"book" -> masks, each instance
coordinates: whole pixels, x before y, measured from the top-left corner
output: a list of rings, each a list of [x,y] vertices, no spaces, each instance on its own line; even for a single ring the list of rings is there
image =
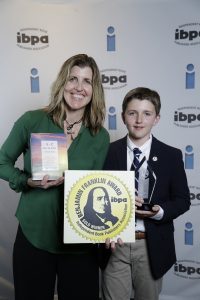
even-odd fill
[[[65,171],[68,169],[67,141],[66,135],[61,133],[31,133],[30,141],[31,155],[31,160],[32,180],[42,180],[45,175],[49,175],[49,180],[55,180],[58,178],[63,176]]]

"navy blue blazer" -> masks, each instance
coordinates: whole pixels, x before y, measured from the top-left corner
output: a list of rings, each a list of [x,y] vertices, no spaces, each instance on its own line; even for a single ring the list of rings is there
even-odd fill
[[[147,236],[147,243],[148,251],[152,274],[155,279],[162,277],[172,266],[176,262],[176,258],[174,238],[174,229],[173,220],[185,212],[190,209],[190,197],[188,185],[182,157],[182,152],[178,149],[165,144],[153,137],[149,158],[149,163],[157,177],[157,182],[153,194],[151,203],[160,205],[163,209],[164,213],[163,219],[158,221],[148,218],[144,219],[144,223]],[[104,170],[127,170],[127,136],[110,144],[110,145],[104,166]],[[149,186],[152,186],[151,181]]]

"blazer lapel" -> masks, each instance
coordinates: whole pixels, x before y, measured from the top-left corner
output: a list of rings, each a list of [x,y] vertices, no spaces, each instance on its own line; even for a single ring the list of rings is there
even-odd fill
[[[157,179],[158,175],[158,168],[157,168],[159,161],[159,143],[157,139],[153,137],[152,140],[151,148],[149,158],[148,163],[152,172],[154,172],[154,173]],[[156,187],[156,184],[154,176],[150,176],[149,187],[149,197],[150,197],[153,191],[154,187]]]
[[[122,170],[127,170],[127,136],[125,136],[125,137],[121,139],[119,145],[118,144],[119,149],[118,154],[118,161],[119,169]]]

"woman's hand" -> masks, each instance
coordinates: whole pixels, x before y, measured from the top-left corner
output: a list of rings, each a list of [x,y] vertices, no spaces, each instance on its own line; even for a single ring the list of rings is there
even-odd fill
[[[45,175],[42,180],[32,180],[32,178],[30,178],[27,180],[27,184],[31,187],[34,188],[38,188],[47,189],[51,187],[59,186],[59,185],[63,184],[64,180],[64,177],[61,177],[55,180],[49,180],[49,176],[47,175]]]

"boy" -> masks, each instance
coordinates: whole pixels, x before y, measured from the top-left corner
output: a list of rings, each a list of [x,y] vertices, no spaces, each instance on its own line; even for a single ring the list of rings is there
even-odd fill
[[[135,175],[137,180],[135,187],[137,193],[135,199],[136,211],[135,243],[124,243],[120,239],[117,245],[111,242],[111,246],[112,252],[107,265],[102,274],[102,300],[130,300],[132,287],[134,288],[134,300],[157,300],[161,291],[162,277],[171,267],[175,263],[176,259],[174,239],[174,229],[173,220],[188,210],[190,206],[190,199],[186,176],[182,159],[182,154],[180,150],[167,145],[157,140],[151,133],[152,128],[159,122],[161,105],[159,94],[155,91],[142,87],[138,87],[128,92],[124,99],[122,106],[122,119],[128,130],[128,135],[123,138],[111,143],[104,166],[104,170],[130,170],[132,163],[136,172],[136,164],[144,161]],[[151,197],[152,209],[148,210],[142,210],[142,205],[148,189],[147,199]],[[150,167],[151,172],[155,176],[148,176]],[[149,177],[148,188],[144,187],[148,179]]]

